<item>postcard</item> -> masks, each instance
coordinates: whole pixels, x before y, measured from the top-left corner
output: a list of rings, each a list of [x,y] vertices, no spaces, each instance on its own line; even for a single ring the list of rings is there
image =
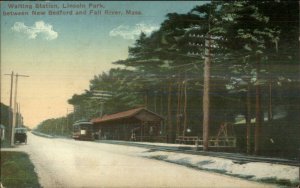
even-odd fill
[[[299,187],[300,130],[299,37],[299,3],[292,1],[247,1],[1,1],[1,124],[0,128],[1,144],[1,178],[0,183],[2,187],[110,187],[173,187]]]

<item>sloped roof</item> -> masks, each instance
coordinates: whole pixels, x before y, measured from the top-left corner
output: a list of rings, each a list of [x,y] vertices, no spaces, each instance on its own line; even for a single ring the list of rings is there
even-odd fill
[[[142,107],[138,108],[137,108],[121,112],[113,114],[107,115],[102,116],[104,117],[95,118],[90,121],[93,123],[97,123],[109,121],[122,119],[132,117],[139,113],[140,112],[144,110],[147,111],[147,112],[159,117],[159,118],[163,119],[163,117]]]

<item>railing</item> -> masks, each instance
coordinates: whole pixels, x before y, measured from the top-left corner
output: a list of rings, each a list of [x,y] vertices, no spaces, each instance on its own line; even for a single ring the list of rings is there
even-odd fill
[[[211,137],[209,140],[209,147],[236,147],[236,138],[234,137],[222,137],[216,138],[218,137]]]
[[[178,136],[176,140],[176,143],[185,144],[192,144],[196,143],[197,140],[198,142],[199,138],[196,136]]]
[[[132,138],[131,141],[133,141],[152,142],[166,142],[166,137],[164,136],[136,136],[134,140]]]
[[[209,147],[236,147],[236,138],[234,137],[210,137],[210,140],[209,138],[208,143]],[[196,136],[178,136],[176,140],[176,143],[185,144],[194,144],[198,146],[203,146],[203,139]]]

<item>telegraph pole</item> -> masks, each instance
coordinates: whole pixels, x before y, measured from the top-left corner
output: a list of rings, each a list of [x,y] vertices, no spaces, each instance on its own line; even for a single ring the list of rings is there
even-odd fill
[[[63,117],[61,119],[60,125],[61,123],[61,134],[63,137],[64,133],[64,130]]]
[[[69,111],[67,107],[66,121],[66,126],[67,130],[69,130],[68,123],[69,123],[68,120],[68,115]]]
[[[66,121],[66,128],[65,129],[67,133],[69,130],[69,112],[72,113],[72,111],[74,114],[74,110],[73,112],[72,110],[72,109],[67,108]],[[71,122],[75,121],[74,120],[74,116],[73,115],[73,120]],[[73,128],[74,127],[71,127],[71,132]]]
[[[13,119],[12,123],[12,127],[11,142],[12,147],[14,144],[14,126],[15,128],[17,123],[16,119],[17,101],[17,93],[18,81],[18,77],[30,77],[27,75],[19,75],[18,73],[14,76],[16,77],[15,84],[15,88],[14,101],[13,116],[12,121]]]
[[[93,93],[93,97],[92,95],[91,99],[95,99],[100,101],[100,117],[104,116],[103,115],[104,109],[104,104],[106,100],[112,97],[112,94],[106,91],[98,90],[94,90],[92,91]]]
[[[207,39],[205,39],[205,52],[204,71],[204,79],[203,98],[203,150],[206,151],[208,150],[209,144],[209,134],[210,114],[210,94],[209,96],[210,88],[210,80],[211,56],[211,41],[210,36],[209,34]]]
[[[209,147],[209,136],[210,116],[210,88],[211,72],[212,52],[211,54],[212,49],[211,49],[213,41],[211,34],[208,32],[205,36],[197,34],[190,34],[190,37],[195,37],[200,39],[197,40],[204,38],[205,42],[204,43],[204,66],[203,70],[204,74],[203,91],[203,106],[202,104],[203,112],[203,130],[202,134],[203,138],[203,151],[207,151]],[[201,43],[197,42],[191,42],[190,45],[196,47],[200,48],[202,47]],[[196,55],[196,58],[199,54],[200,55],[197,51],[196,53],[193,52],[188,54]],[[210,29],[210,23],[209,25],[209,31]]]
[[[13,120],[12,111],[12,99],[13,85],[14,74],[13,70],[11,74],[4,74],[7,75],[11,76],[11,80],[10,93],[9,110],[9,129],[10,133],[9,135],[11,146],[14,146],[13,135],[12,137],[13,133],[13,123],[12,118]]]
[[[20,115],[19,108],[19,103],[17,103],[16,116],[16,128],[18,128],[20,124],[19,119],[19,113]]]

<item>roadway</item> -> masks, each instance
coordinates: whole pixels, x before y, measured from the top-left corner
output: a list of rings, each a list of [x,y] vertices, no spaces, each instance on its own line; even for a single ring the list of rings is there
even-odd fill
[[[150,149],[145,148],[84,141],[76,141],[71,139],[49,138],[41,137],[28,133],[28,145],[19,145],[17,149],[28,153],[37,171],[41,185],[46,188],[63,187],[126,187],[134,188],[137,187],[181,187],[179,188],[193,187],[272,187],[272,185],[258,183],[224,175],[197,170],[183,166],[141,157],[138,153],[146,152]]]

